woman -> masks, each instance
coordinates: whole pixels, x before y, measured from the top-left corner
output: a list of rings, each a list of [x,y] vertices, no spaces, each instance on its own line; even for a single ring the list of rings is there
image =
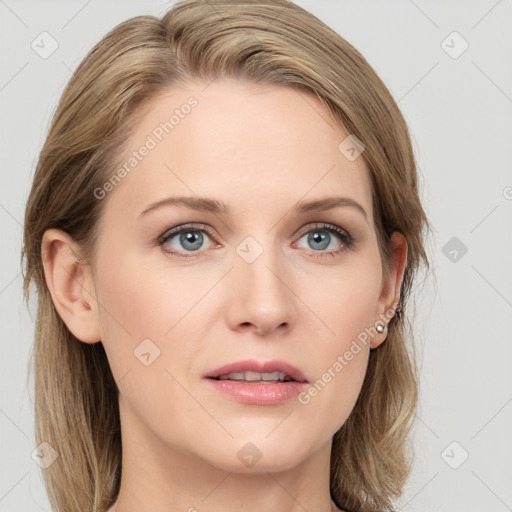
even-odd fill
[[[429,266],[423,241],[428,222],[419,198],[415,163],[407,126],[390,93],[363,57],[348,43],[307,11],[287,1],[189,0],[177,4],[160,19],[146,15],[123,22],[103,38],[80,64],[63,93],[40,156],[26,211],[24,242],[26,298],[32,281],[37,286],[38,306],[35,340],[36,438],[58,454],[43,472],[50,500],[55,511],[159,512],[173,510],[307,510],[312,512],[390,510],[402,491],[411,466],[408,436],[417,400],[417,372],[411,333],[406,329],[404,313],[414,277],[422,263]]]

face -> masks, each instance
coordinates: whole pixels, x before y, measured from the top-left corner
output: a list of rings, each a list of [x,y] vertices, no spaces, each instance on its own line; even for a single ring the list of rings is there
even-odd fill
[[[294,466],[327,444],[350,415],[361,388],[368,363],[370,340],[360,341],[393,302],[394,283],[384,279],[373,217],[369,175],[362,158],[348,159],[338,146],[348,136],[333,120],[326,109],[313,97],[286,87],[257,85],[225,80],[173,89],[152,100],[131,139],[125,162],[137,152],[137,163],[116,182],[97,194],[105,203],[89,289],[94,290],[98,330],[116,380],[125,427],[141,433],[162,451],[179,451],[230,471],[282,470]],[[299,369],[306,384],[267,384],[272,400],[259,383],[231,383],[236,396],[220,389],[227,381],[205,378],[210,372],[230,363],[251,360],[259,362],[280,361]],[[260,462],[251,469],[237,455],[250,441],[262,455]],[[370,342],[374,347],[386,337],[377,333]],[[263,373],[272,373],[273,367],[261,367]]]

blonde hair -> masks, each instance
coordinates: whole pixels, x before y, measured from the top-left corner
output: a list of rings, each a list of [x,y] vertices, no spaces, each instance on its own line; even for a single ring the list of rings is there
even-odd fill
[[[23,258],[27,259],[23,290],[28,303],[32,281],[37,287],[38,300],[34,348],[36,441],[49,443],[59,452],[59,459],[44,471],[45,483],[53,511],[105,511],[117,500],[122,468],[118,390],[101,343],[84,344],[73,336],[57,313],[45,282],[41,251],[42,236],[48,228],[63,229],[80,245],[84,264],[93,261],[102,209],[108,199],[99,201],[94,194],[119,165],[123,147],[148,101],[171,87],[197,79],[208,82],[219,77],[230,77],[255,83],[284,85],[317,97],[347,133],[355,135],[366,145],[362,156],[368,167],[372,186],[374,217],[384,268],[389,268],[389,239],[394,230],[402,233],[408,244],[407,264],[401,290],[400,308],[390,322],[387,340],[370,354],[366,377],[352,413],[333,439],[330,482],[331,496],[337,506],[354,512],[392,509],[392,500],[400,496],[413,464],[408,440],[418,397],[418,377],[412,333],[404,314],[414,278],[422,263],[429,265],[422,240],[429,225],[419,198],[416,166],[407,125],[389,91],[360,53],[339,35],[307,11],[285,0],[186,0],[175,5],[160,18],[142,15],[125,21],[109,32],[83,59],[64,90],[39,157],[25,215]]]

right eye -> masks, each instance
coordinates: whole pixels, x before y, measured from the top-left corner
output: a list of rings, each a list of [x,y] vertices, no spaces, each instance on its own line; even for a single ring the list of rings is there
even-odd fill
[[[186,225],[178,226],[167,231],[158,239],[158,244],[163,247],[163,250],[171,254],[181,257],[193,257],[198,254],[186,254],[189,253],[202,253],[204,244],[207,238],[212,238],[211,228],[203,224],[200,225]]]

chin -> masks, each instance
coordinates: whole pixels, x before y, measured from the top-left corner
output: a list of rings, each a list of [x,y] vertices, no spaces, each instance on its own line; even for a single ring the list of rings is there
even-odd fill
[[[295,439],[285,435],[280,436],[276,433],[272,433],[269,437],[265,438],[269,431],[263,435],[259,434],[254,436],[246,435],[240,439],[234,439],[229,442],[216,444],[216,449],[209,445],[207,462],[226,471],[238,473],[254,473],[286,471],[295,467],[308,457],[308,446],[305,446],[303,437],[299,436]]]

